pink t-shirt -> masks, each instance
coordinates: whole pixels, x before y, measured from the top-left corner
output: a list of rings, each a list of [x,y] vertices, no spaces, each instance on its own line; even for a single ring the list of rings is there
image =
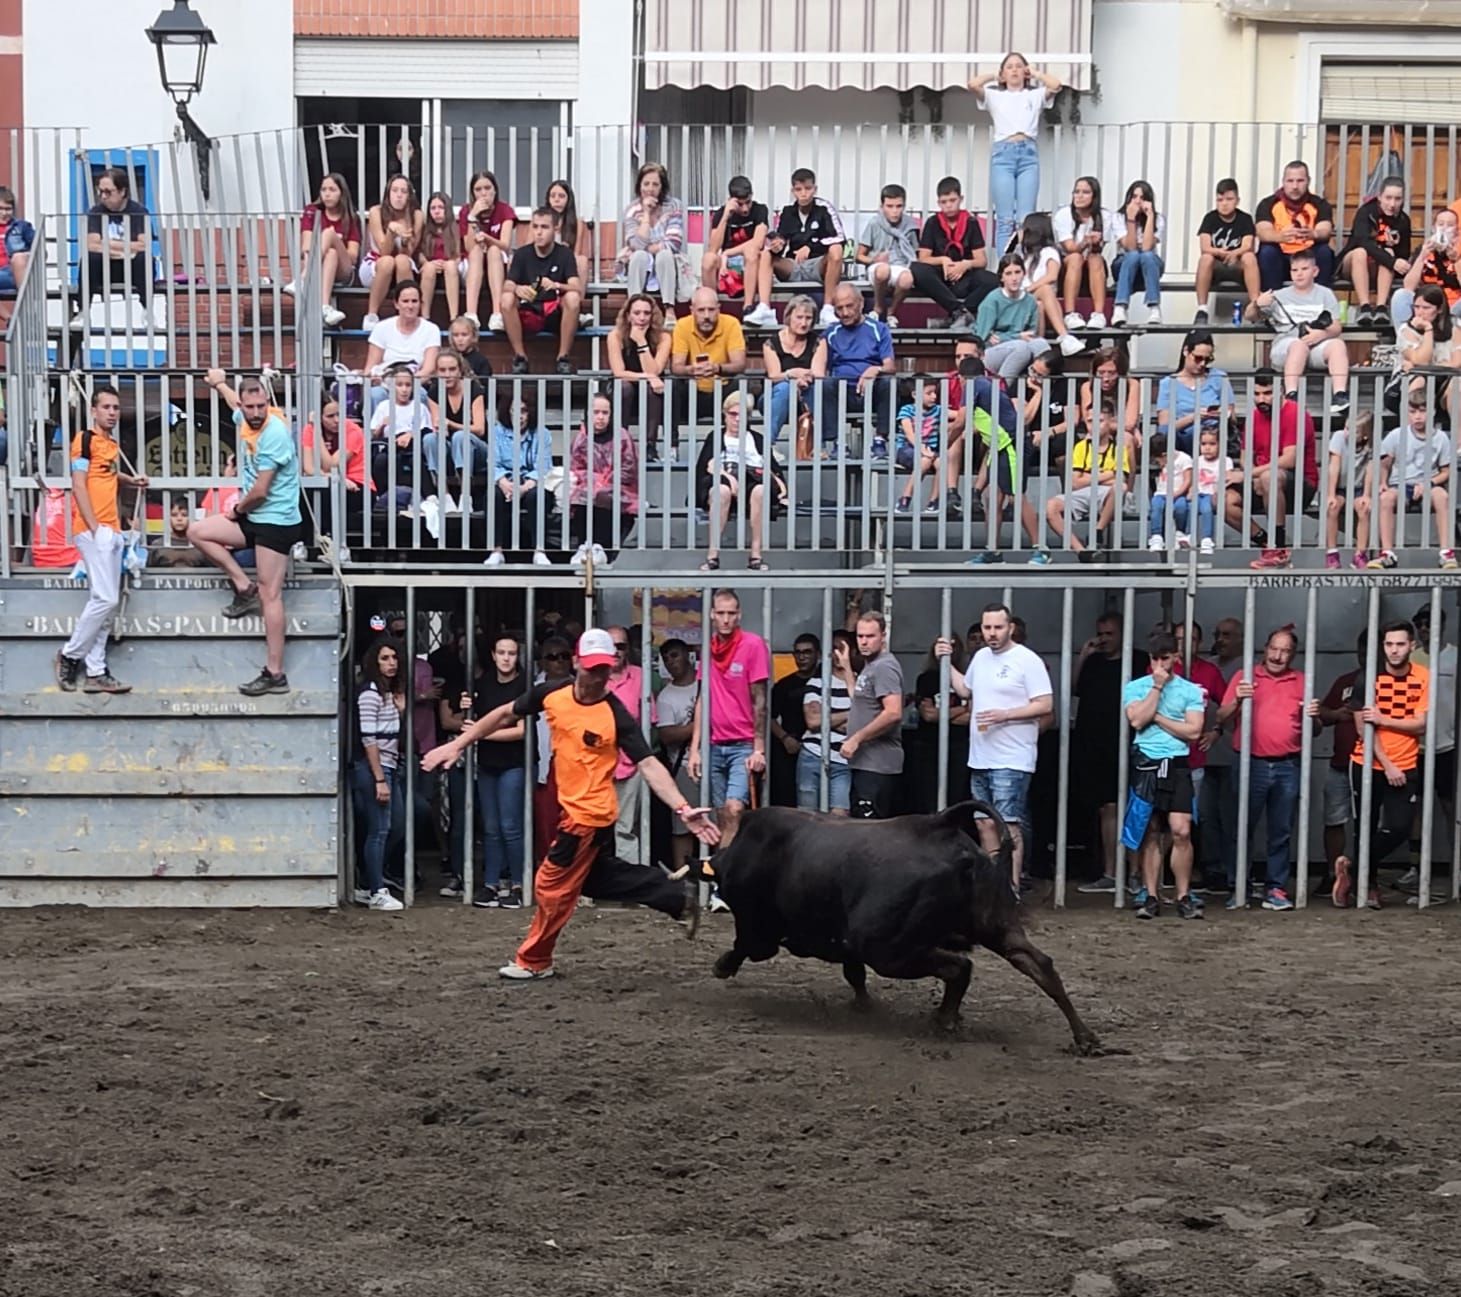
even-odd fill
[[[1252,702],[1253,732],[1250,751],[1254,757],[1275,758],[1299,755],[1301,749],[1305,699],[1303,673],[1292,669],[1275,677],[1261,663],[1253,670],[1254,694]],[[1237,698],[1236,687],[1248,674],[1240,669],[1229,681],[1223,700],[1225,704]],[[1234,715],[1233,750],[1241,753],[1242,737],[1242,707]]]
[[[708,647],[703,657],[710,668],[711,743],[751,742],[756,737],[751,685],[769,680],[770,660],[766,642],[758,635],[744,631],[725,672],[716,669]]]
[[[629,665],[617,679],[611,676],[608,691],[614,695],[637,722],[642,721],[642,670],[637,666]],[[615,780],[621,780],[631,776],[637,765],[621,749],[614,773]],[[650,725],[657,725],[657,709],[652,695],[650,701]]]
[[[1193,657],[1190,680],[1204,690],[1204,701],[1216,707],[1222,703],[1226,687],[1221,673],[1215,665],[1205,659]],[[1189,769],[1204,769],[1209,755],[1199,747],[1198,742],[1190,744]],[[1183,675],[1181,660],[1174,665],[1176,674]]]

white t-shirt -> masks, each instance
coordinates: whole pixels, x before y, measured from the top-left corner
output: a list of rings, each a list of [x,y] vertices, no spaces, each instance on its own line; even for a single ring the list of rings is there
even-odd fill
[[[1216,492],[1226,483],[1226,473],[1234,467],[1231,458],[1225,455],[1221,455],[1216,459],[1197,458],[1194,465],[1199,495],[1215,496]]]
[[[424,403],[415,400],[405,405],[401,405],[392,400],[377,405],[372,415],[370,430],[373,437],[383,439],[387,437],[393,438],[402,433],[424,433],[432,430],[429,409]]]
[[[1042,86],[1021,90],[1011,91],[988,86],[983,97],[976,101],[979,107],[989,112],[993,126],[992,136],[995,144],[1014,135],[1023,135],[1035,139],[1039,133],[1041,111],[1054,103],[1054,97]]]
[[[1188,453],[1172,448],[1167,455],[1168,462],[1156,474],[1153,490],[1154,494],[1164,495],[1168,492],[1169,483],[1177,483],[1184,473],[1190,473],[1194,467],[1193,459]]]
[[[1061,254],[1057,248],[1051,247],[1042,248],[1037,256],[1033,266],[1027,264],[1023,287],[1027,292],[1031,289],[1032,285],[1048,273],[1049,268],[1053,263],[1058,269],[1062,260]]]
[[[971,710],[975,713],[988,710],[1004,710],[1023,707],[1037,697],[1053,694],[1048,672],[1039,656],[1023,645],[1013,644],[997,656],[988,646],[979,650],[966,670],[965,681],[971,692]],[[1036,765],[1039,730],[1038,722],[1032,719],[991,726],[982,733],[976,721],[970,726],[968,764],[971,769],[1003,769],[1033,773]]]
[[[1119,240],[1127,234],[1127,224],[1124,211],[1118,209],[1108,212],[1105,232],[1107,241],[1113,244],[1113,253],[1118,256],[1127,250],[1119,245]],[[1156,238],[1152,251],[1158,255],[1162,255],[1166,237],[1166,217],[1158,211],[1156,219]]]
[[[1055,238],[1058,244],[1079,239],[1083,240],[1094,231],[1094,219],[1083,220],[1077,225],[1073,217],[1070,205],[1066,204],[1055,211],[1052,216],[1052,223]],[[1103,218],[1101,233],[1104,240],[1106,236],[1105,221]]]
[[[398,317],[391,317],[376,324],[369,335],[369,345],[382,349],[382,365],[387,366],[404,363],[416,370],[422,368],[428,349],[442,346],[442,335],[438,326],[427,320],[421,320],[414,331],[407,335],[400,329]]]
[[[764,461],[761,453],[752,437],[748,435],[743,440],[738,436],[723,435],[722,446],[722,466],[724,471],[733,476],[737,474],[741,461],[748,470],[760,470],[764,468]]]
[[[699,695],[699,684],[693,681],[683,685],[667,683],[657,696],[656,705],[659,726],[678,726],[688,724],[692,720],[696,701]],[[683,762],[678,761],[685,744],[666,746],[665,754],[672,767],[679,763],[680,773],[684,771]]]

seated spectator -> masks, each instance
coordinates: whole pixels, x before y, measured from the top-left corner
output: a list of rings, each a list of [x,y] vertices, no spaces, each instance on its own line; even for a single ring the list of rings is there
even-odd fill
[[[1007,384],[1017,380],[1028,368],[1035,358],[1050,350],[1050,344],[1038,336],[1039,308],[1035,297],[1025,289],[1026,278],[1024,262],[1017,252],[1002,257],[999,267],[1000,288],[982,299],[972,328],[985,344],[984,361]]]
[[[1289,255],[1290,286],[1266,291],[1248,305],[1249,319],[1266,318],[1277,333],[1270,350],[1270,362],[1283,370],[1285,400],[1297,400],[1300,381],[1306,369],[1326,369],[1333,383],[1330,411],[1337,419],[1347,414],[1351,403],[1348,392],[1349,356],[1343,340],[1338,299],[1330,289],[1316,282],[1318,263],[1312,250],[1302,249]]]
[[[590,223],[580,219],[577,213],[574,191],[565,179],[551,181],[546,191],[542,206],[552,213],[555,239],[572,254],[581,291],[592,282],[595,268],[590,263],[592,251],[592,235]]]
[[[776,326],[776,316],[771,304],[772,266],[765,254],[770,218],[766,205],[754,201],[752,182],[746,176],[734,176],[729,180],[727,202],[711,214],[710,229],[701,263],[701,283],[726,297],[743,297],[742,324],[747,327],[771,328]]]
[[[199,568],[211,566],[211,561],[189,540],[188,531],[192,519],[189,498],[180,493],[173,497],[169,505],[168,531],[153,541],[148,554],[147,567],[168,568]]]
[[[670,363],[672,336],[666,329],[658,306],[650,296],[642,292],[631,294],[619,311],[614,328],[606,340],[609,368],[616,382],[622,420],[636,435],[642,427],[647,463],[659,461],[659,436],[663,418],[665,384],[663,375]]]
[[[693,805],[699,800],[699,785],[690,779],[686,765],[692,720],[699,689],[689,646],[684,640],[672,636],[660,644],[661,678],[667,681],[654,700],[658,721],[656,732],[661,757],[688,804]],[[694,838],[679,816],[672,816],[670,862],[676,874],[687,874],[694,860]]]
[[[1396,329],[1397,349],[1396,374],[1402,377],[1386,386],[1387,412],[1398,416],[1399,395],[1402,388],[1409,391],[1424,391],[1428,385],[1428,377],[1418,374],[1408,380],[1403,377],[1418,368],[1455,367],[1461,362],[1461,350],[1454,345],[1457,322],[1448,310],[1443,289],[1427,283],[1414,294],[1409,319]],[[1439,420],[1448,407],[1449,380],[1431,378],[1435,383],[1434,404]],[[1395,410],[1390,409],[1392,390],[1395,395]]]
[[[1179,371],[1161,379],[1158,390],[1156,414],[1159,428],[1168,434],[1172,448],[1191,455],[1198,426],[1225,430],[1236,414],[1236,398],[1224,370],[1214,367],[1215,341],[1211,332],[1194,327],[1183,338]]]
[[[582,426],[572,441],[569,458],[569,544],[578,543],[571,562],[578,567],[591,559],[596,567],[606,567],[610,561],[605,546],[624,542],[632,532],[639,512],[637,446],[627,429],[614,430],[612,401],[605,393],[596,394],[591,401],[591,428]],[[616,521],[619,529],[619,543],[613,540]]]
[[[1265,369],[1254,376],[1252,391],[1253,404],[1239,461],[1251,464],[1251,498],[1245,500],[1244,473],[1237,468],[1229,473],[1225,509],[1226,522],[1241,534],[1245,503],[1250,515],[1250,537],[1264,552],[1250,565],[1256,569],[1287,567],[1291,560],[1286,534],[1288,511],[1295,501],[1295,491],[1302,474],[1301,508],[1306,510],[1318,491],[1316,432],[1312,415],[1303,413],[1303,466],[1299,469],[1300,443],[1299,405],[1295,399],[1286,396],[1279,415],[1278,458],[1273,460],[1272,414],[1274,373]],[[1261,521],[1273,516],[1274,528],[1271,541]]]
[[[1448,488],[1453,454],[1449,434],[1430,426],[1429,404],[1423,392],[1409,396],[1407,424],[1384,435],[1379,448],[1381,487],[1379,506],[1380,553],[1366,564],[1369,569],[1393,569],[1400,563],[1394,550],[1397,528],[1397,511],[1403,503],[1403,513],[1422,513],[1428,504],[1439,545],[1438,566],[1449,571],[1459,566],[1452,544],[1453,517]]]
[[[1136,180],[1128,187],[1121,206],[1110,214],[1107,236],[1117,250],[1113,270],[1116,278],[1115,301],[1112,317],[1112,326],[1121,327],[1126,324],[1129,303],[1138,283],[1143,289],[1145,303],[1148,309],[1147,325],[1161,324],[1161,278],[1164,268],[1163,251],[1165,247],[1166,228],[1165,217],[1156,211],[1154,190],[1146,180]]]
[[[1046,519],[1057,537],[1068,537],[1069,547],[1081,561],[1104,561],[1104,548],[1088,549],[1082,536],[1087,522],[1094,514],[1098,541],[1113,521],[1118,501],[1117,484],[1119,466],[1122,496],[1130,490],[1131,474],[1130,454],[1124,438],[1119,436],[1115,400],[1103,396],[1100,406],[1097,443],[1093,445],[1090,436],[1083,437],[1071,451],[1071,488],[1069,496],[1059,494],[1046,503]],[[1040,549],[1040,553],[1049,561],[1049,553]]]
[[[1337,571],[1342,565],[1338,542],[1338,534],[1342,516],[1348,507],[1353,514],[1355,551],[1351,565],[1357,569],[1364,568],[1369,560],[1368,546],[1372,496],[1371,476],[1373,414],[1367,410],[1356,419],[1353,431],[1341,426],[1331,434],[1328,446],[1326,498],[1326,547],[1325,568]]]
[[[13,190],[0,184],[0,292],[15,292],[24,280],[35,238],[34,226],[16,216],[16,202]]]
[[[925,221],[919,239],[918,259],[911,268],[914,282],[920,293],[933,299],[948,318],[930,322],[930,327],[964,331],[974,327],[974,315],[983,299],[1000,286],[997,276],[988,269],[988,256],[980,220],[964,207],[960,180],[950,175],[937,182],[938,211]]]
[[[873,297],[872,315],[883,320],[892,328],[898,328],[896,312],[914,285],[913,267],[919,260],[919,231],[917,223],[906,211],[906,191],[901,185],[889,184],[881,189],[879,211],[869,218],[855,252],[856,263],[866,266]]]
[[[781,327],[769,335],[763,344],[762,355],[770,392],[769,398],[768,437],[775,444],[793,421],[793,395],[795,399],[795,421],[807,418],[810,442],[811,398],[812,386],[815,381],[812,365],[819,339],[816,329],[817,307],[810,297],[800,294],[787,301]]]
[[[429,424],[434,431],[423,439],[423,458],[431,475],[435,480],[443,443],[450,448],[451,465],[466,479],[485,472],[492,452],[486,439],[485,399],[480,387],[464,378],[462,361],[458,352],[447,350],[439,356],[437,379],[428,389]]]
[[[627,279],[629,295],[657,292],[663,304],[663,318],[672,325],[676,317],[676,303],[688,302],[693,284],[689,263],[685,256],[686,239],[684,204],[670,194],[667,170],[661,163],[647,162],[638,169],[635,184],[635,199],[628,205],[620,225],[625,241],[617,260],[618,274]]]
[[[935,514],[939,512],[940,479],[939,468],[944,437],[945,412],[940,402],[940,382],[935,379],[926,379],[918,385],[918,402],[911,399],[899,408],[897,417],[898,433],[895,448],[895,463],[900,470],[909,474],[895,510],[900,513],[911,513],[913,495],[920,482],[932,480],[932,490],[924,512]],[[950,419],[947,464],[948,481],[951,494],[955,493],[963,462],[963,428]]]
[[[419,437],[423,442],[423,461],[428,457],[424,448],[427,438],[435,445],[429,406],[419,393],[415,379],[408,367],[399,365],[390,375],[390,399],[375,406],[370,425],[372,449],[372,473],[376,490],[385,494],[385,502],[401,511],[409,509],[413,496],[411,485],[415,479],[414,445]],[[448,494],[446,512],[454,513],[459,510]],[[432,465],[428,462],[426,472],[433,483],[437,477]]]
[[[575,255],[556,239],[555,213],[546,206],[534,211],[530,225],[530,243],[514,252],[499,306],[504,322],[504,329],[513,352],[512,373],[519,376],[529,371],[523,340],[525,331],[541,333],[557,322],[559,338],[556,372],[565,376],[574,372],[570,354],[579,324],[579,311],[583,298],[584,284]],[[576,221],[570,210],[561,220]]]
[[[438,277],[442,280],[449,318],[455,319],[459,313],[462,286],[467,270],[467,262],[461,242],[458,221],[454,214],[452,199],[447,193],[439,191],[430,196],[426,209],[420,248],[420,283],[423,302],[423,314],[429,317]]]
[[[1018,501],[1021,523],[1032,546],[1039,546],[1038,519],[1033,506],[1021,488],[1019,477],[1018,450],[1015,440],[1018,425],[1015,407],[1003,387],[986,376],[984,363],[977,358],[965,357],[959,362],[959,373],[964,377],[969,423],[978,442],[973,453],[981,459],[973,487],[976,496],[987,500],[987,491],[992,475],[995,488],[994,504],[985,506],[987,523],[986,548],[970,556],[969,565],[978,566],[1003,562],[1003,555],[997,548],[999,529],[1005,508],[1013,501]],[[954,505],[956,494],[949,490],[950,506]]]
[[[1234,467],[1233,460],[1223,451],[1223,440],[1217,428],[1204,426],[1198,434],[1198,453],[1194,463],[1199,516],[1201,526],[1200,553],[1206,557],[1214,552],[1214,526],[1218,508],[1218,492],[1225,491]]]
[[[97,202],[87,211],[87,257],[82,296],[85,300],[78,303],[78,310],[86,309],[97,296],[131,290],[145,309],[149,306],[153,290],[151,215],[145,207],[131,197],[129,176],[123,168],[109,167],[101,171],[97,184]]]
[[[501,332],[505,326],[498,305],[504,292],[508,265],[513,253],[516,214],[511,205],[502,200],[495,175],[491,170],[481,170],[471,177],[469,202],[463,205],[458,214],[458,233],[467,261],[465,310],[474,328],[481,330],[480,301],[484,278],[487,283],[491,309],[488,325],[490,332]]]
[[[1239,190],[1236,180],[1226,177],[1216,186],[1215,207],[1205,215],[1197,230],[1200,252],[1196,274],[1196,310],[1193,321],[1194,327],[1205,326],[1209,321],[1210,292],[1214,286],[1242,284],[1249,301],[1259,296],[1260,286],[1256,228],[1252,216],[1239,208]]]
[[[1155,475],[1149,507],[1148,551],[1161,553],[1167,549],[1165,523],[1169,500],[1173,519],[1175,547],[1182,551],[1191,547],[1190,521],[1192,512],[1192,493],[1194,462],[1190,454],[1175,448],[1169,449],[1167,436],[1160,432],[1153,435],[1149,444],[1151,464]],[[1197,496],[1197,505],[1200,524],[1209,538],[1212,534],[1214,522],[1212,509],[1213,497]],[[1207,512],[1204,517],[1201,512],[1205,504]]]
[[[708,572],[720,570],[719,543],[722,530],[742,497],[742,479],[747,500],[748,569],[759,571],[768,568],[762,557],[763,522],[767,486],[772,490],[770,517],[774,521],[786,499],[786,485],[773,455],[767,450],[763,437],[749,426],[754,407],[748,396],[743,404],[740,392],[727,395],[721,408],[724,424],[718,436],[706,435],[696,463],[695,486],[696,506],[709,515],[707,557],[700,570]]]
[[[1081,383],[1078,400],[1077,436],[1087,436],[1094,425],[1094,412],[1098,398],[1108,396],[1117,402],[1122,430],[1127,437],[1136,438],[1141,430],[1141,384],[1139,380],[1129,379],[1129,356],[1124,346],[1110,345],[1099,350],[1092,356],[1092,376]]]
[[[774,276],[783,282],[822,283],[824,292],[824,303],[820,317],[821,325],[828,326],[835,322],[836,314],[832,305],[834,291],[841,278],[845,235],[839,214],[830,203],[817,197],[816,175],[808,168],[799,168],[792,173],[791,186],[795,201],[782,209],[775,231],[768,239],[764,259],[768,259]]]
[[[320,241],[319,256],[321,299],[324,321],[327,327],[336,328],[346,316],[333,304],[336,286],[348,286],[354,276],[360,254],[362,230],[349,185],[342,173],[330,172],[322,179],[316,199],[304,209],[301,221],[301,265],[312,255],[318,224]],[[293,296],[296,284],[292,281],[284,286],[283,292]]]
[[[372,404],[389,398],[381,377],[391,371],[404,367],[413,373],[419,383],[425,384],[435,376],[442,340],[440,328],[422,315],[422,292],[413,280],[394,286],[395,316],[377,321],[371,328],[364,371],[372,383],[370,395]]]
[[[1340,255],[1341,272],[1351,281],[1358,306],[1353,323],[1361,327],[1374,326],[1388,319],[1387,304],[1398,276],[1402,281],[1409,268],[1412,239],[1410,216],[1403,210],[1404,182],[1400,177],[1389,177],[1382,181],[1378,194],[1362,204],[1355,213],[1347,243]],[[1371,304],[1372,274],[1374,299]]]
[[[1332,207],[1325,199],[1309,192],[1310,173],[1306,163],[1294,160],[1285,167],[1280,190],[1260,201],[1254,215],[1257,238],[1261,288],[1267,291],[1275,291],[1291,279],[1291,258],[1298,252],[1310,253],[1317,268],[1318,282],[1326,287],[1332,287],[1335,270],[1335,256],[1331,243],[1334,231]]]
[[[367,475],[367,460],[364,428],[354,420],[345,418],[342,438],[340,404],[332,391],[325,391],[317,419],[306,422],[301,431],[300,443],[302,472],[307,477],[334,475],[340,468],[347,494],[357,493],[364,496],[373,488]]]
[[[461,315],[452,320],[447,337],[447,345],[462,361],[464,377],[468,379],[487,380],[493,373],[490,361],[480,350],[480,334],[478,326],[471,315]]]
[[[832,454],[841,438],[843,416],[872,413],[874,433],[871,448],[872,458],[885,458],[896,404],[896,389],[891,377],[896,371],[891,334],[884,322],[864,316],[862,294],[851,283],[839,285],[832,299],[838,321],[824,331],[815,351],[812,364],[813,377],[819,382],[821,399],[820,438],[824,455]]]
[[[405,176],[395,175],[388,181],[380,202],[367,212],[368,247],[359,267],[360,284],[369,290],[368,311],[363,320],[363,328],[372,329],[380,322],[380,311],[395,286],[415,279],[417,254],[421,244],[425,221],[414,187]]]
[[[716,378],[732,378],[744,372],[746,365],[746,345],[740,321],[721,311],[719,298],[714,290],[702,287],[692,295],[690,316],[677,319],[672,333],[671,370],[677,378],[695,380],[677,383],[672,394],[671,409],[672,430],[714,421],[715,404],[718,396]]]
[[[805,726],[796,767],[796,804],[801,809],[815,811],[820,809],[822,771],[826,770],[829,813],[835,816],[846,817],[851,813],[851,769],[841,751],[846,734],[852,696],[857,679],[865,664],[852,632],[840,628],[833,631],[827,727],[827,754],[824,761],[822,749],[822,704],[824,681],[820,666],[807,680],[803,695],[803,718]]]
[[[1444,209],[1436,214],[1434,227],[1412,261],[1401,288],[1396,290],[1391,301],[1391,318],[1397,327],[1405,323],[1411,316],[1415,295],[1422,286],[1432,285],[1443,290],[1452,317],[1461,316],[1461,239],[1458,235],[1458,215],[1454,210]]]
[[[82,558],[74,542],[74,532],[71,527],[72,505],[70,490],[47,486],[36,509],[31,536],[31,565],[38,568],[72,570]]]
[[[492,474],[495,493],[485,501],[492,551],[485,564],[493,568],[505,562],[503,548],[532,551],[532,563],[544,567],[550,562],[540,543],[551,502],[544,484],[552,468],[550,432],[540,424],[536,391],[525,387],[516,401],[508,389],[499,394],[492,436]]]
[[[1020,226],[1014,251],[1021,258],[1024,268],[1023,288],[1035,298],[1043,316],[1056,335],[1062,355],[1073,355],[1083,351],[1083,344],[1070,334],[1060,310],[1057,294],[1061,270],[1061,257],[1055,241],[1051,220],[1047,214],[1038,212],[1027,215]]]
[[[1082,176],[1075,181],[1069,205],[1058,208],[1052,215],[1053,236],[1062,258],[1060,282],[1065,326],[1071,330],[1085,328],[1104,329],[1107,323],[1105,309],[1107,296],[1108,268],[1105,258],[1106,234],[1106,214],[1102,211],[1100,182],[1095,176]],[[1075,308],[1080,296],[1090,296],[1093,310],[1088,322]]]
[[[1023,418],[1027,442],[1026,465],[1033,472],[1059,474],[1065,458],[1072,412],[1070,408],[1073,384],[1064,380],[1065,362],[1061,352],[1050,350],[1035,359],[1026,372],[1023,393],[1016,395],[1024,404]]]

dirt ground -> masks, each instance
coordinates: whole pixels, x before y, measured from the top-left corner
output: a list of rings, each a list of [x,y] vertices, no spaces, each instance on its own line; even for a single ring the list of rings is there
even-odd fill
[[[1000,1297],[1006,1294],[1178,1297],[1454,1294],[1461,1290],[1461,1187],[1455,910],[1225,915],[1143,924],[1096,907],[1040,919],[1037,932],[1090,1024],[1123,1055],[1075,1058],[1061,1017],[1028,980],[981,952],[961,1032],[944,1038],[930,1028],[935,985],[874,982],[878,1010],[859,1017],[835,968],[779,957],[723,985],[708,970],[728,941],[729,920],[711,917],[694,945],[659,915],[602,909],[579,913],[562,942],[557,982],[506,986],[494,978],[528,916],[432,904],[402,917],[372,914],[8,912],[0,922],[0,1293],[7,1297],[498,1297],[674,1294],[678,1297]]]

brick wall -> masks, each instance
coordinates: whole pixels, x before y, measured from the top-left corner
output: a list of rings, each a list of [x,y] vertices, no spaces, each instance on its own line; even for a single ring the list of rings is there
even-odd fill
[[[579,31],[579,0],[295,0],[295,35],[303,37],[374,37],[510,39],[576,39]]]

